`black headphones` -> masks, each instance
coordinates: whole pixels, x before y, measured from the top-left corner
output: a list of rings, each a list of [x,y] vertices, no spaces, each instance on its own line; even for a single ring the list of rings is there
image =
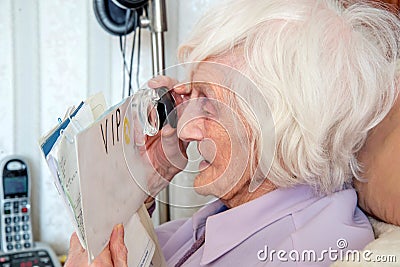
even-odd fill
[[[116,1],[121,5],[126,8],[135,9],[140,8],[147,4],[148,2],[148,0],[114,0]]]
[[[93,0],[93,7],[96,18],[100,25],[109,33],[113,35],[123,36],[129,34],[139,26],[139,19],[144,7],[148,4],[148,0],[116,0],[120,5],[127,8],[127,10],[117,5],[111,0]],[[137,15],[135,15],[130,9],[135,9]]]

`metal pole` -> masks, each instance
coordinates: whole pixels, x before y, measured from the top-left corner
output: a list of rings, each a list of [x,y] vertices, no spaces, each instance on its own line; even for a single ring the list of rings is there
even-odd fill
[[[155,76],[160,75],[165,75],[165,70],[164,72],[165,66],[164,45],[164,34],[161,32],[152,32],[151,35],[152,58],[153,75]]]
[[[161,75],[165,75],[165,66],[164,43],[164,32],[167,31],[166,8],[165,0],[149,0],[149,9],[150,25],[151,36],[152,58],[153,76]],[[158,203],[159,211],[160,224],[170,220],[169,195],[169,188],[167,187],[159,193],[158,197],[159,199]]]

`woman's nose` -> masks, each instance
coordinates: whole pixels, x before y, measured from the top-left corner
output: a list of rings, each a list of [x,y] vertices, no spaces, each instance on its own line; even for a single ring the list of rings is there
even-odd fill
[[[204,117],[199,110],[200,109],[198,101],[187,100],[189,101],[184,104],[184,108],[181,113],[181,115],[178,120],[177,129],[178,138],[182,140],[187,142],[194,141],[201,141],[204,137]]]
[[[202,125],[201,119],[196,118],[195,119],[184,121],[180,120],[179,119],[177,128],[178,132],[178,138],[186,142],[195,141],[199,141],[203,139],[204,138],[203,134]]]

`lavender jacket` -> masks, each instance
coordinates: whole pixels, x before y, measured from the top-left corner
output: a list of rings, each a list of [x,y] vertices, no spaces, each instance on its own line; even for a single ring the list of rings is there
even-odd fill
[[[371,226],[367,218],[358,208],[356,194],[353,189],[348,189],[323,197],[316,197],[309,186],[298,186],[290,189],[278,189],[254,200],[234,208],[219,212],[224,205],[219,200],[209,204],[201,209],[189,219],[172,221],[159,226],[156,230],[163,253],[169,266],[174,266],[191,247],[198,237],[205,231],[205,242],[182,266],[324,266],[328,266],[334,261],[342,259],[347,255],[353,258],[351,251],[362,248],[374,238]]]

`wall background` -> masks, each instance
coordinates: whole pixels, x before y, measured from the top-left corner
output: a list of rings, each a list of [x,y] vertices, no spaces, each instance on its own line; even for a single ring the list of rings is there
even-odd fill
[[[32,177],[32,219],[34,239],[50,244],[58,254],[66,253],[69,243],[69,238],[73,230],[72,225],[39,150],[38,139],[55,125],[58,117],[62,117],[68,106],[75,105],[95,92],[102,91],[110,105],[120,101],[122,94],[122,59],[119,49],[119,39],[106,34],[97,22],[93,13],[91,1],[72,0],[68,1],[56,0],[0,0],[0,159],[7,155],[19,154],[28,158],[30,164]],[[176,63],[175,55],[177,46],[187,35],[197,19],[215,0],[166,0],[168,9],[167,17],[169,30],[166,35],[166,67]],[[146,30],[142,30],[142,47],[140,77],[141,84],[151,77],[149,34]],[[194,210],[174,208],[170,211],[173,218],[189,216]],[[190,186],[193,177],[186,175],[178,176],[175,182]],[[198,198],[198,196],[182,196],[174,192],[170,192],[173,198],[187,197]],[[157,222],[157,216],[153,219]]]

